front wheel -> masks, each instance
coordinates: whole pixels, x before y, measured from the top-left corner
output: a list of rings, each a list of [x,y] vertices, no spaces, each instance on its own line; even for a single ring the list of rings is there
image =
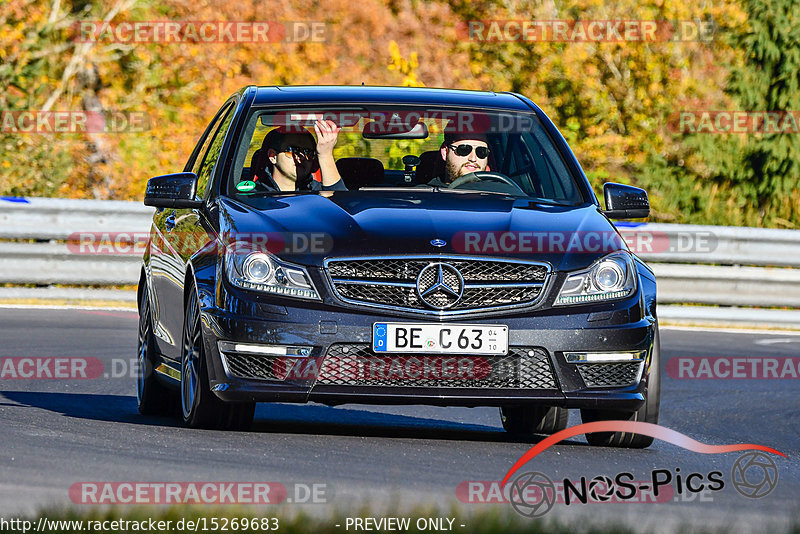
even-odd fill
[[[611,420],[638,421],[657,424],[660,410],[660,343],[658,330],[656,326],[645,395],[645,401],[639,409],[633,412],[623,412],[608,410],[599,410],[581,409],[581,418],[583,423]],[[618,432],[598,432],[585,434],[589,444],[595,446],[623,447],[628,448],[647,448],[655,441],[653,437],[634,433]]]
[[[187,302],[185,315],[181,365],[180,403],[183,422],[187,427],[226,430],[248,430],[253,422],[255,403],[225,403],[210,390],[207,366],[207,359],[205,354],[200,321],[200,312],[196,292],[192,286]]]
[[[553,434],[565,429],[567,425],[569,411],[565,408],[554,406],[523,406],[519,407],[501,407],[500,411],[502,423],[505,430],[514,436],[527,437],[537,434]]]

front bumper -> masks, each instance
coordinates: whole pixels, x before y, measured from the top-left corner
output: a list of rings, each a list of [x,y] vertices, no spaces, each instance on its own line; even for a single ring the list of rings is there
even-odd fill
[[[570,408],[637,409],[643,402],[649,373],[656,320],[642,305],[640,290],[626,300],[589,306],[550,308],[490,318],[460,318],[452,320],[418,319],[420,323],[430,322],[505,325],[509,326],[509,350],[536,356],[549,367],[553,381],[516,381],[514,387],[460,386],[458,379],[436,384],[411,380],[373,385],[369,381],[323,380],[320,375],[264,377],[254,378],[241,371],[232,372],[230,362],[219,350],[219,341],[258,345],[312,347],[310,356],[322,367],[342,345],[365,348],[364,356],[371,356],[372,326],[374,322],[416,322],[394,316],[360,312],[285,301],[263,305],[246,299],[247,292],[226,300],[229,310],[206,305],[201,313],[211,390],[224,401],[295,402],[389,404],[415,404],[471,406],[504,406],[530,404],[556,405]],[[617,367],[612,374],[626,383],[610,384],[599,364],[567,363],[564,353],[573,351],[645,351],[646,356],[637,369]],[[271,366],[270,356],[262,356],[266,369]],[[441,355],[424,358],[447,358]],[[595,366],[592,373],[586,365]]]

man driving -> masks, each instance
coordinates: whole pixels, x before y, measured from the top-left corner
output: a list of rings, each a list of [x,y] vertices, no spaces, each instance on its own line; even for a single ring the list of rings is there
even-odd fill
[[[490,150],[484,134],[474,133],[445,132],[444,141],[440,149],[441,156],[445,163],[445,171],[443,176],[433,178],[427,185],[438,187],[449,187],[457,179],[472,172],[487,171],[488,158]]]

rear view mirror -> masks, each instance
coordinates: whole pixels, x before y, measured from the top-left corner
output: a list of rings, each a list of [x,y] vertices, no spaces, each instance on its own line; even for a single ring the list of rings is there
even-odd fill
[[[197,176],[190,172],[184,172],[154,177],[148,181],[144,199],[144,205],[159,208],[198,208],[204,203],[200,200],[196,200]]]
[[[362,136],[366,139],[427,139],[429,134],[426,124],[420,121],[415,121],[414,124],[407,124],[404,118],[394,114],[386,120],[373,120],[365,124],[363,129]]]
[[[645,218],[649,216],[650,212],[649,200],[645,190],[631,186],[615,183],[607,183],[603,186],[606,208],[604,212],[607,217],[615,219],[628,219]]]

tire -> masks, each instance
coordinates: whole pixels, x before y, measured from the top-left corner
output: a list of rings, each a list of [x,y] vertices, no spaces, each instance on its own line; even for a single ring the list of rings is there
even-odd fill
[[[146,283],[143,278],[143,286],[139,303],[138,353],[137,376],[137,399],[139,412],[144,415],[167,415],[172,413],[174,404],[174,393],[170,390],[156,378],[154,370],[155,354],[155,348],[148,290]]]
[[[583,423],[611,420],[640,421],[657,424],[660,410],[660,385],[661,381],[660,366],[660,342],[658,330],[658,326],[656,325],[648,382],[644,395],[646,400],[639,409],[633,412],[624,412],[609,410],[597,410],[581,409],[581,418]],[[589,444],[595,446],[621,447],[628,448],[647,448],[655,441],[653,437],[633,433],[615,432],[587,433],[586,438]]]
[[[180,404],[181,418],[186,427],[225,430],[249,430],[253,420],[255,403],[227,403],[218,398],[210,389],[206,358],[200,322],[200,311],[195,288],[190,286],[185,313],[181,363]]]
[[[254,417],[255,407],[255,403],[239,403],[237,404],[229,404],[231,412],[228,427],[228,429],[238,431],[247,431],[251,428]]]
[[[527,437],[537,434],[552,434],[565,429],[567,426],[569,411],[565,408],[554,406],[525,406],[523,407],[501,407],[500,411],[502,423],[505,430],[512,435],[520,437]]]

